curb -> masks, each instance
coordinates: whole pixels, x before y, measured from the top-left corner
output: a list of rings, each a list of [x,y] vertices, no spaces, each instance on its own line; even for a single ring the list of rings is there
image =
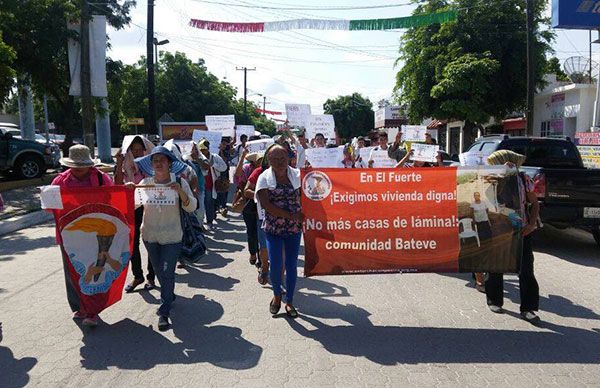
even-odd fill
[[[42,210],[34,212],[30,213],[21,216],[17,216],[0,221],[0,236],[4,235],[23,229],[43,223],[53,220],[53,214]]]

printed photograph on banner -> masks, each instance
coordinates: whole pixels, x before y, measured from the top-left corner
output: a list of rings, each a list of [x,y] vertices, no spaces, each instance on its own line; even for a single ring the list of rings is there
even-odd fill
[[[517,170],[508,168],[504,166],[480,166],[478,167],[462,167],[457,170],[457,201],[459,225],[459,234],[461,250],[459,258],[459,271],[464,272],[514,272],[518,269],[516,259],[520,251],[520,230],[523,225],[523,220],[520,205]]]
[[[141,205],[170,206],[178,205],[178,196],[175,190],[170,189],[169,187],[165,187],[157,186],[158,187],[138,188],[135,189],[135,202],[136,206]]]
[[[412,143],[411,146],[412,154],[410,158],[411,160],[416,161],[430,162],[433,163],[437,162],[437,157],[439,149],[439,145],[431,145],[419,143]]]
[[[325,115],[313,115],[309,116],[307,120],[306,131],[306,138],[310,140],[315,138],[317,133],[323,134],[326,139],[336,139],[335,130],[335,124],[334,120],[333,115],[323,114]]]
[[[335,148],[310,148],[305,150],[306,159],[310,164],[313,168],[342,168],[343,164],[342,162],[344,158],[343,147],[337,147]]]
[[[270,145],[274,144],[274,140],[272,139],[263,139],[259,140],[249,141],[246,144],[249,153],[258,152],[264,152]]]
[[[197,143],[202,139],[208,140],[210,145],[209,149],[210,153],[218,153],[220,144],[223,136],[223,132],[211,131],[194,130],[193,135],[193,142]]]
[[[242,135],[247,135],[248,139],[252,136],[254,136],[255,130],[255,129],[254,125],[237,125],[235,129],[235,140],[236,144],[240,144],[241,143],[240,138]]]
[[[233,138],[235,135],[235,115],[205,115],[205,121],[206,125],[209,131],[215,131],[222,132],[222,136],[228,136]]]
[[[402,140],[408,142],[425,142],[426,138],[427,130],[427,126],[406,125],[401,126],[402,134]]]
[[[388,157],[387,150],[372,150],[368,160],[373,160],[373,168],[390,168],[394,167],[398,163],[394,160]]]
[[[307,119],[311,114],[311,109],[310,105],[306,104],[285,104],[286,113],[287,117],[288,125],[296,127],[302,127],[306,128],[307,124]]]

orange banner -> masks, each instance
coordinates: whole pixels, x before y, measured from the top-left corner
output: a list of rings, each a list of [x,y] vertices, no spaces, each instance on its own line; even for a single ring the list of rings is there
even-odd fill
[[[306,218],[304,226],[305,256],[305,276],[338,274],[401,272],[466,272],[480,264],[494,268],[495,262],[482,260],[477,264],[459,265],[459,257],[469,260],[492,253],[497,244],[509,245],[502,269],[507,272],[515,271],[516,261],[513,237],[518,235],[508,216],[492,214],[490,202],[498,203],[496,196],[497,187],[485,182],[485,170],[478,176],[477,169],[462,178],[466,182],[461,188],[464,199],[459,202],[458,193],[459,188],[457,168],[408,168],[404,169],[331,169],[305,170],[302,174],[302,206]],[[474,189],[492,195],[483,211],[488,216],[487,223],[494,226],[496,236],[483,231],[483,225],[474,221],[472,209],[478,209],[478,217],[483,217],[481,201],[474,208],[470,203]],[[483,242],[485,232],[490,236]],[[477,224],[482,228],[478,235]]]

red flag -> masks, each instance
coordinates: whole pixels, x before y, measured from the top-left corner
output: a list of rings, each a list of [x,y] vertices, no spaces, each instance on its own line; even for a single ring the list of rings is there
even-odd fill
[[[60,187],[63,209],[54,210],[58,240],[73,285],[79,296],[80,311],[86,314],[97,314],[121,299],[129,261],[133,247],[135,223],[134,214],[134,191],[121,186],[110,187],[76,188]]]

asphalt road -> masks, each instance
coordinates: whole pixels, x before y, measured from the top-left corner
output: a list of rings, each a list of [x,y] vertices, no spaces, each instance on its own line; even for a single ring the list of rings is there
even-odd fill
[[[210,252],[198,266],[177,270],[176,301],[172,314],[173,329],[164,333],[157,331],[155,311],[159,302],[159,291],[126,293],[121,301],[101,314],[102,323],[93,330],[84,330],[74,323],[66,301],[61,259],[51,225],[41,225],[0,238],[0,319],[4,336],[0,343],[0,387],[39,386],[47,387],[148,386],[255,387],[274,386],[296,387],[413,386],[509,386],[513,387],[558,386],[600,386],[600,252],[590,235],[577,230],[561,231],[546,227],[535,239],[536,272],[541,290],[541,326],[534,327],[519,318],[517,277],[506,276],[506,314],[496,315],[487,310],[484,296],[473,289],[469,274],[441,274],[377,275],[300,278],[295,300],[301,316],[293,322],[281,314],[273,319],[268,311],[271,289],[257,285],[255,270],[248,263],[241,219],[219,220],[219,229],[209,242]]]

